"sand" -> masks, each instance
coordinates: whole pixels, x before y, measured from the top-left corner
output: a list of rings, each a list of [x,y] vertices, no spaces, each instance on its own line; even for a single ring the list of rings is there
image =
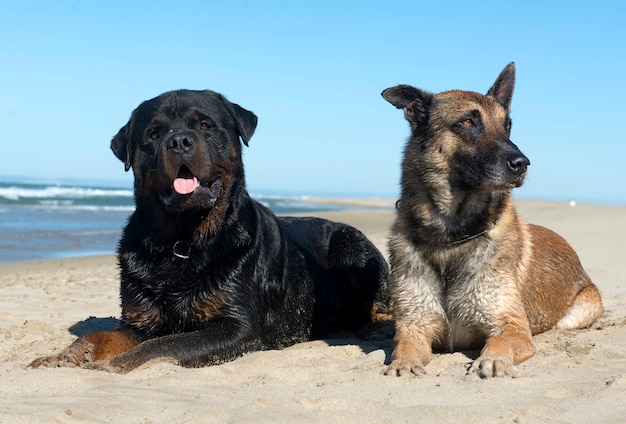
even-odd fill
[[[65,347],[80,333],[111,326],[119,312],[116,258],[108,256],[1,265],[0,275],[0,422],[14,423],[91,422],[139,423],[256,422],[305,423],[312,422],[381,423],[449,422],[460,423],[626,423],[626,207],[550,202],[517,201],[519,212],[531,222],[551,227],[569,240],[602,293],[607,313],[590,329],[575,331],[549,331],[534,338],[538,354],[517,367],[518,377],[481,380],[476,375],[465,375],[465,368],[473,353],[436,354],[423,377],[398,378],[381,375],[391,354],[391,340],[364,342],[355,338],[333,339],[304,343],[279,351],[254,352],[227,364],[199,369],[185,369],[165,361],[154,361],[124,376],[75,368],[27,369],[29,361]],[[387,231],[393,218],[392,210],[355,210],[319,214],[354,225],[364,231],[385,253]]]

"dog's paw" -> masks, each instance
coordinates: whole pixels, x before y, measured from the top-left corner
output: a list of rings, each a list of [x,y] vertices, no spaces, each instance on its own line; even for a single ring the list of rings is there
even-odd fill
[[[418,376],[425,375],[426,371],[423,365],[419,359],[415,357],[406,358],[393,360],[384,372],[384,375],[391,376]]]
[[[74,366],[87,368],[88,364],[92,362],[92,358],[93,344],[84,338],[79,338],[67,348],[55,355],[38,358],[31,362],[28,366],[29,368],[50,367]]]
[[[131,371],[132,369],[127,367],[122,364],[115,363],[114,358],[108,359],[94,361],[89,363],[85,364],[84,368],[91,370],[103,371],[111,373],[125,374]]]
[[[507,376],[512,377],[516,377],[516,370],[513,362],[506,358],[500,357],[481,356],[468,366],[467,374],[476,373],[481,378],[502,377]]]
[[[47,368],[58,367],[63,365],[60,355],[55,355],[40,357],[32,361],[27,367],[30,368]],[[67,364],[70,365],[72,364]]]

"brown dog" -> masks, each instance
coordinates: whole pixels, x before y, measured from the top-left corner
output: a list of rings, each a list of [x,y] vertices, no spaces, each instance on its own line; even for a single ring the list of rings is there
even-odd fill
[[[387,89],[381,95],[397,108],[403,108],[413,133],[405,148],[401,179],[402,189],[396,221],[389,241],[392,293],[396,323],[392,361],[385,374],[390,375],[423,374],[434,348],[449,351],[484,347],[469,369],[483,378],[515,374],[514,365],[531,357],[536,352],[530,336],[551,329],[570,329],[587,327],[603,313],[600,294],[581,265],[575,252],[561,237],[546,228],[527,224],[517,215],[509,192],[523,183],[529,161],[510,140],[511,121],[509,114],[515,79],[515,66],[511,63],[502,72],[487,94],[455,90],[434,95],[407,85],[401,85]]]

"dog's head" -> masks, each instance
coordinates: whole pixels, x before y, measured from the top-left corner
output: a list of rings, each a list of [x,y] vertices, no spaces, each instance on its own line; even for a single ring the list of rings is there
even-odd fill
[[[501,73],[486,95],[473,92],[455,90],[432,94],[408,85],[401,85],[386,89],[382,94],[385,99],[398,108],[402,108],[412,128],[412,136],[407,147],[413,163],[410,167],[421,169],[438,169],[440,175],[444,173],[448,175],[453,183],[471,190],[507,190],[522,185],[530,161],[510,139],[511,121],[509,114],[515,81],[515,67],[512,62]]]
[[[198,212],[205,213],[217,207],[228,203],[228,196],[237,184],[243,185],[243,166],[241,156],[241,140],[247,145],[256,128],[257,118],[254,114],[227,100],[220,94],[210,91],[179,90],[166,93],[144,102],[133,112],[129,121],[112,140],[111,147],[116,156],[124,163],[127,171],[132,168],[135,179],[135,192],[138,209],[146,199],[155,208],[165,214],[172,213]]]

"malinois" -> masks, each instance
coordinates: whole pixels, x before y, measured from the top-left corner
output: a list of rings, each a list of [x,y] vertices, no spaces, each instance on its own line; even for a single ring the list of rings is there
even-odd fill
[[[381,95],[393,105],[403,110],[413,132],[404,150],[401,183],[401,196],[397,206],[397,215],[389,241],[392,295],[396,331],[391,363],[386,371],[386,375],[422,375],[434,349],[451,351],[482,348],[480,355],[467,369],[483,378],[516,374],[514,366],[535,354],[532,335],[552,329],[571,329],[589,327],[603,312],[600,294],[581,265],[577,255],[564,239],[544,227],[527,224],[515,211],[511,197],[511,190],[522,185],[530,161],[510,139],[511,126],[510,109],[515,80],[515,67],[512,62],[504,69],[486,95],[473,92],[455,90],[432,94],[408,85],[401,85],[386,89]]]

